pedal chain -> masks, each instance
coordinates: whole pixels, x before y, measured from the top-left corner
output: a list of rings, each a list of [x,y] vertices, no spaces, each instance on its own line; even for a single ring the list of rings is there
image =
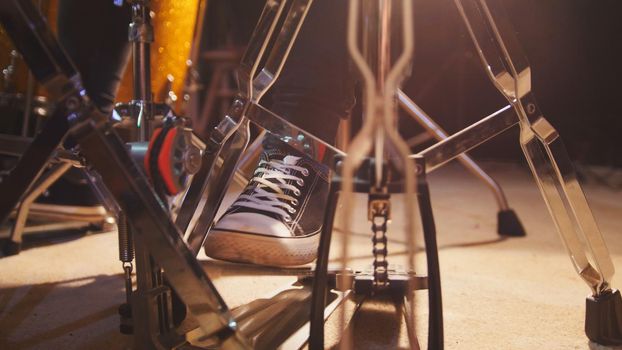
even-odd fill
[[[372,250],[374,258],[373,264],[374,282],[374,287],[381,288],[387,287],[389,283],[388,262],[387,258],[388,252],[387,225],[390,219],[390,202],[388,193],[370,193],[368,205],[368,218],[371,222],[373,250]]]

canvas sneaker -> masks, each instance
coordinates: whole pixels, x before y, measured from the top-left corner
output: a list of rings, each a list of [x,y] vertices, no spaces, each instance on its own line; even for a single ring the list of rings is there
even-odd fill
[[[205,244],[205,251],[208,256],[216,259],[273,266],[291,266],[305,264],[315,260],[328,192],[328,181],[329,171],[327,167],[302,154],[287,144],[279,142],[279,146],[264,151],[252,178],[237,199],[219,220],[207,236]]]

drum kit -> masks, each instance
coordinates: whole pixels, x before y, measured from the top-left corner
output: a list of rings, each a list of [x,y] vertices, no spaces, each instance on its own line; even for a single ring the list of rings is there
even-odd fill
[[[0,221],[7,220],[17,207],[14,233],[5,243],[4,253],[19,253],[20,236],[33,200],[70,167],[83,168],[119,232],[119,253],[126,281],[126,301],[120,308],[121,332],[133,335],[136,348],[223,349],[325,348],[325,323],[335,324],[341,335],[336,344],[343,349],[353,348],[360,331],[352,319],[374,320],[373,305],[391,306],[396,327],[391,336],[399,338],[401,329],[406,329],[408,348],[419,349],[421,340],[415,330],[417,290],[428,290],[428,349],[444,348],[442,294],[436,234],[426,174],[456,158],[493,190],[499,206],[498,234],[512,236],[525,235],[519,220],[508,205],[501,187],[464,153],[517,125],[520,129],[520,144],[576,270],[592,291],[587,300],[585,332],[591,341],[605,345],[622,345],[622,297],[609,285],[615,269],[559,136],[539,110],[530,87],[531,70],[500,3],[483,0],[454,0],[491,82],[508,101],[508,105],[450,137],[399,88],[408,73],[414,52],[413,2],[409,0],[366,0],[349,2],[347,49],[363,81],[363,125],[343,150],[298,127],[261,105],[261,99],[277,80],[313,0],[268,0],[236,72],[238,90],[227,113],[205,139],[200,139],[175,111],[180,109],[174,98],[187,95],[170,79],[152,79],[152,8],[149,0],[127,0],[133,11],[128,35],[133,47],[133,98],[116,106],[116,119],[94,108],[81,84],[80,75],[55,38],[43,16],[30,1],[10,0],[0,2],[0,23],[16,47],[4,72],[5,89],[1,98],[47,120],[34,137],[24,140],[30,127],[22,127],[20,140],[0,143],[21,158],[1,183]],[[250,141],[250,124],[306,153],[323,146],[332,172],[328,206],[325,212],[315,268],[252,268],[261,272],[297,276],[297,282],[267,298],[230,309],[197,258],[232,179],[246,177],[238,168],[260,143]],[[370,271],[349,269],[348,247],[355,192],[367,194],[373,256]],[[393,194],[403,194],[408,257],[406,267],[389,266],[389,228]],[[396,128],[399,105],[440,141],[415,155]],[[47,95],[42,106],[33,95],[14,93],[16,67],[22,58]],[[341,244],[341,264],[337,269],[327,266],[338,201],[343,208],[344,235]],[[415,273],[415,233],[424,233],[427,276]],[[153,102],[152,82],[161,81],[169,101]],[[78,141],[74,148],[62,144],[66,134]],[[188,5],[203,8],[205,2]],[[160,53],[170,49],[157,45]],[[189,50],[177,55],[187,58]]]

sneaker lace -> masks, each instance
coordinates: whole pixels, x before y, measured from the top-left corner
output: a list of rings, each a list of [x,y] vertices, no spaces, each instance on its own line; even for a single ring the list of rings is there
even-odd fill
[[[296,212],[295,206],[298,204],[298,197],[302,194],[300,189],[304,184],[304,180],[300,177],[292,174],[292,171],[296,171],[304,176],[308,176],[309,172],[305,167],[296,165],[300,157],[291,156],[287,156],[282,160],[261,160],[253,178],[251,180],[251,184],[256,184],[252,192],[247,194],[241,194],[232,206],[245,207],[267,212],[273,213],[279,216],[286,222],[290,222],[292,219],[290,215]],[[293,196],[285,192],[290,191]]]

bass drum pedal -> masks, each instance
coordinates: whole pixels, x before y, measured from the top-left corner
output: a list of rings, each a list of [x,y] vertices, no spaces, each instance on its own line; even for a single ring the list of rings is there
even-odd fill
[[[177,196],[185,190],[188,183],[188,179],[200,169],[202,152],[205,147],[202,141],[192,133],[192,129],[186,127],[176,118],[166,118],[162,125],[154,130],[149,142],[134,142],[128,143],[129,151],[136,162],[142,166],[147,176],[151,181],[156,191],[161,197],[168,196]]]

